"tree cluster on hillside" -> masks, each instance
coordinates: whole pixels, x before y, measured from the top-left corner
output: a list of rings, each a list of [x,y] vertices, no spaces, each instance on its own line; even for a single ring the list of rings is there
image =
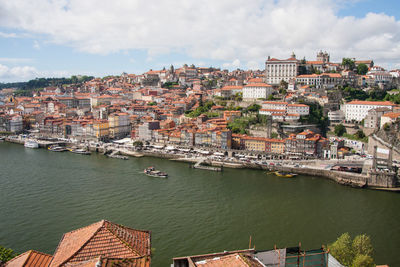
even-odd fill
[[[257,116],[250,116],[248,117],[243,117],[237,118],[232,122],[227,124],[229,125],[226,127],[232,131],[232,133],[241,134],[248,134],[248,130],[251,124],[252,125],[258,123]]]
[[[298,121],[305,123],[317,124],[319,129],[321,130],[322,135],[326,135],[326,131],[328,124],[328,118],[324,116],[322,106],[317,103],[312,102],[308,103],[309,102],[298,101],[301,103],[303,103],[309,106],[309,115],[305,116],[301,116],[300,120]]]
[[[28,95],[32,93],[30,91],[50,86],[61,86],[67,84],[74,84],[89,81],[93,79],[93,76],[83,76],[79,77],[75,76],[71,76],[70,78],[38,78],[31,80],[27,82],[9,83],[0,83],[0,89],[9,88],[14,88],[19,89],[16,91],[16,95]]]
[[[367,92],[361,89],[354,88],[349,86],[340,89],[342,93],[343,97],[346,101],[359,100],[377,101],[381,101],[385,99],[387,95],[387,94],[384,90],[376,89],[372,89]],[[399,100],[400,102],[400,97]]]
[[[354,70],[355,68],[355,63],[353,59],[347,58],[343,58],[342,61],[342,66],[345,67],[346,70]]]
[[[210,111],[212,107],[212,106],[216,105],[213,103],[215,102],[209,101],[205,103],[205,104],[198,107],[194,110],[186,111],[186,116],[193,118],[197,117],[204,113],[206,113]]]
[[[327,246],[331,255],[337,259],[340,263],[346,266],[359,267],[371,267],[375,266],[373,256],[373,249],[370,237],[364,234],[356,236],[353,241],[348,233],[344,233],[333,243]]]

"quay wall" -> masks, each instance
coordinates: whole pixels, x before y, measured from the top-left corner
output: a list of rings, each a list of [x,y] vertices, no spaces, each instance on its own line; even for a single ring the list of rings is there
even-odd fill
[[[386,188],[395,188],[397,185],[397,175],[393,172],[375,171],[371,171],[367,174],[362,174],[346,172],[327,170],[320,169],[302,168],[289,167],[277,166],[271,166],[268,168],[272,171],[279,171],[295,173],[303,175],[323,177],[334,181],[340,184],[356,187]]]
[[[211,166],[221,166],[231,168],[246,168],[273,171],[278,171],[289,172],[303,175],[323,177],[334,181],[340,184],[356,187],[370,187],[374,189],[395,189],[398,183],[398,178],[395,173],[389,172],[369,171],[368,174],[361,174],[328,170],[311,168],[307,168],[295,167],[262,165],[250,163],[233,163],[212,161]],[[188,159],[176,154],[167,154],[154,152],[142,151],[138,152],[126,153],[122,150],[119,150],[121,154],[131,156],[141,157],[142,156],[155,157],[179,161],[196,162],[196,159]],[[103,153],[119,149],[110,149],[99,147],[91,147],[85,146],[94,152]],[[20,144],[24,144],[24,140],[12,139],[6,139],[6,141]],[[40,147],[46,147],[49,145],[47,144]]]

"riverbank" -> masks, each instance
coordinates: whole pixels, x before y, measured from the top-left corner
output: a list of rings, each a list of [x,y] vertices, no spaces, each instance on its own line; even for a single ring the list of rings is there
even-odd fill
[[[247,244],[251,233],[253,243],[260,249],[268,249],[277,244],[294,246],[301,242],[312,248],[332,242],[343,232],[348,232],[352,237],[364,232],[372,238],[378,261],[396,266],[400,265],[395,246],[400,241],[400,234],[397,230],[399,215],[395,212],[400,203],[399,195],[373,190],[359,190],[349,186],[345,187],[327,179],[299,175],[295,178],[281,178],[261,170],[223,168],[222,172],[189,169],[189,164],[152,157],[131,158],[127,161],[108,158],[97,152],[89,156],[82,156],[67,152],[61,153],[51,152],[44,149],[30,149],[3,141],[0,145],[0,161],[3,167],[0,175],[1,189],[0,200],[6,204],[0,213],[0,229],[8,229],[0,234],[3,245],[22,252],[34,248],[46,253],[53,253],[58,241],[64,233],[105,218],[140,229],[152,230],[152,246],[156,248],[152,265],[157,266],[169,266],[172,257],[227,250],[231,247],[242,248]],[[145,176],[142,170],[150,165],[169,174],[168,180]],[[40,234],[46,228],[46,235]]]
[[[397,179],[393,173],[383,172],[353,173],[320,168],[324,165],[331,166],[333,162],[329,160],[318,160],[296,161],[296,165],[289,165],[292,161],[275,160],[271,160],[261,163],[254,161],[250,161],[244,162],[240,160],[235,160],[231,158],[229,161],[225,160],[213,160],[203,155],[193,155],[188,153],[158,150],[156,151],[142,150],[138,150],[131,146],[108,143],[101,145],[89,143],[73,143],[62,141],[54,141],[38,140],[39,146],[45,148],[54,144],[62,144],[68,146],[73,146],[83,148],[93,152],[105,154],[112,154],[133,157],[154,157],[176,161],[185,162],[192,164],[200,164],[200,162],[212,167],[208,168],[205,166],[198,169],[203,169],[211,171],[222,171],[222,168],[243,169],[243,168],[264,170],[272,172],[277,171],[287,172],[311,176],[320,177],[332,180],[342,185],[360,188],[366,188],[394,192],[400,192],[400,187],[389,186],[390,180]],[[5,141],[20,144],[24,144],[24,139],[6,138]]]

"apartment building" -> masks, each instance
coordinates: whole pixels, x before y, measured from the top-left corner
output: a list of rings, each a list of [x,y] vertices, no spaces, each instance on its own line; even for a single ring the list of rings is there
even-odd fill
[[[271,95],[273,91],[273,87],[271,85],[264,83],[252,83],[243,87],[243,100],[253,100],[260,99],[258,98],[264,99]]]
[[[355,100],[344,104],[345,121],[355,121],[359,122],[363,120],[367,115],[369,110],[379,108],[387,108],[391,110],[392,110],[395,105],[392,102],[388,101],[363,101]]]

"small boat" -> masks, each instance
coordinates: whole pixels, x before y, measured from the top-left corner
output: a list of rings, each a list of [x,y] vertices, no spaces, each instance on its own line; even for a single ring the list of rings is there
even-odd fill
[[[70,152],[83,155],[91,155],[91,152],[84,149],[80,149],[79,148],[75,149],[70,149]]]
[[[5,137],[0,137],[0,142],[1,142],[5,141]]]
[[[36,149],[40,147],[39,146],[38,142],[31,140],[27,140],[29,141],[25,141],[24,146],[28,148],[32,148]]]
[[[293,173],[288,173],[276,171],[277,172],[274,172],[275,175],[279,177],[291,178],[295,176],[297,176],[297,174]]]
[[[166,178],[168,177],[168,174],[155,169],[154,167],[149,167],[144,170],[144,174],[148,175],[149,176],[155,177]]]
[[[49,147],[48,146],[48,150],[55,152],[63,152],[68,150],[64,147],[56,145],[53,145]]]
[[[112,158],[126,160],[130,159],[126,156],[120,155],[107,155],[107,157]]]

